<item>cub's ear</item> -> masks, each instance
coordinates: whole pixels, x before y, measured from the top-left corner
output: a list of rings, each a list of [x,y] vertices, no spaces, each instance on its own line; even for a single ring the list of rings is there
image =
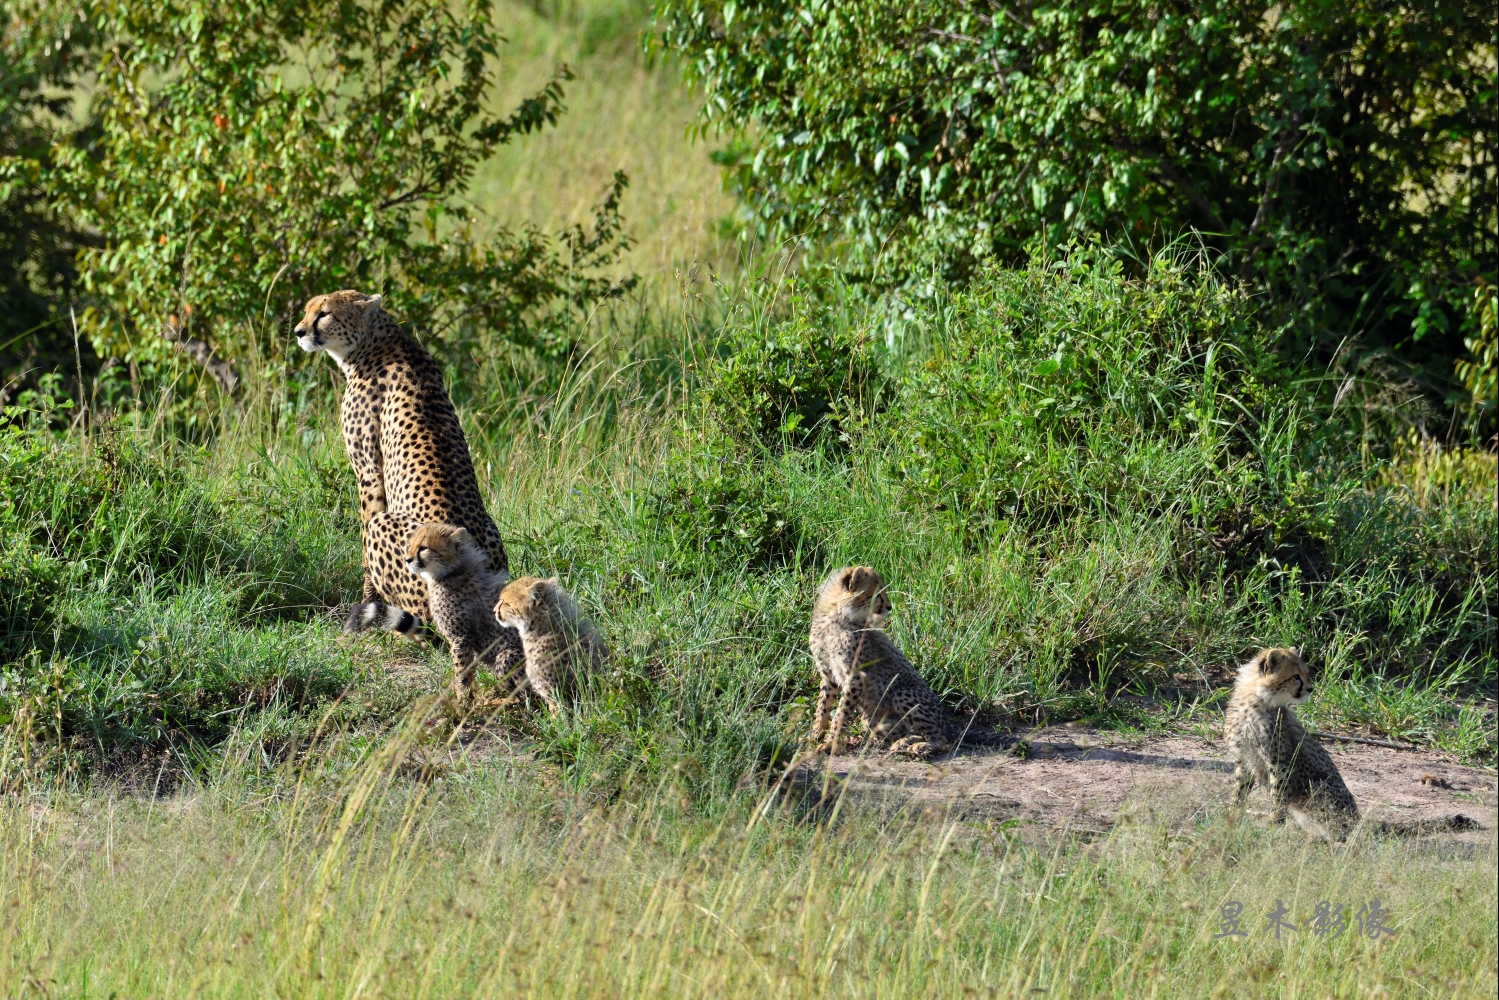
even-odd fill
[[[1255,660],[1257,662],[1259,673],[1264,674],[1272,672],[1273,666],[1273,660],[1269,650],[1264,650],[1256,655]]]
[[[471,540],[471,536],[465,527],[458,527],[451,537],[456,545],[467,545]]]
[[[375,294],[368,297],[364,305],[365,309],[370,310],[376,310],[381,307],[382,299],[382,295]]]

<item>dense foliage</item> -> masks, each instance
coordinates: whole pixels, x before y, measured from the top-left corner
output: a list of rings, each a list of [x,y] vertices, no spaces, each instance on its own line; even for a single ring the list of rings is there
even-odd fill
[[[952,278],[965,278],[987,256],[1016,261],[1034,238],[1051,246],[1083,233],[1156,244],[1191,227],[1224,256],[1225,269],[1272,293],[1280,321],[1335,345],[1351,335],[1429,363],[1427,376],[1449,381],[1464,327],[1473,325],[1470,282],[1496,271],[1495,10],[1489,3],[1386,0],[1233,3],[1216,0],[1009,3],[938,0],[904,3],[843,0],[669,0],[658,9],[664,42],[686,56],[692,76],[704,86],[703,124],[735,136],[722,156],[761,236],[846,238],[860,268],[887,287],[929,281],[928,260]]]
[[[75,281],[74,256],[81,234],[49,205],[36,168],[51,142],[63,130],[69,103],[64,94],[80,62],[77,54],[94,40],[90,24],[75,17],[72,9],[40,0],[20,0],[6,5],[6,22],[0,26],[0,302],[0,373],[35,366],[48,371],[64,365],[72,369],[71,332],[61,329],[67,321],[66,299]],[[19,385],[0,385],[0,405],[12,399]]]
[[[815,289],[791,289],[782,317],[761,315],[732,330],[719,342],[720,354],[708,358],[702,367],[700,400],[708,416],[731,436],[775,448],[833,438],[848,443],[852,430],[863,425],[880,392],[881,380],[875,364],[869,329],[849,328],[847,304],[822,302]]]
[[[457,6],[432,0],[290,3],[285,0],[184,0],[166,5],[138,0],[91,0],[78,7],[75,20],[42,18],[28,26],[42,48],[76,22],[104,40],[88,53],[94,72],[88,109],[95,125],[46,151],[10,161],[11,174],[34,178],[58,215],[96,235],[77,261],[88,309],[80,319],[100,355],[151,361],[173,344],[199,338],[230,358],[257,349],[275,356],[282,347],[280,334],[309,295],[347,285],[383,292],[397,314],[430,332],[459,354],[480,334],[521,346],[557,349],[556,310],[585,305],[626,288],[596,272],[627,246],[616,209],[625,178],[617,176],[590,232],[578,226],[554,239],[535,231],[490,230],[458,202],[476,167],[502,143],[557,121],[566,69],[509,113],[492,113],[498,36],[487,0]]]

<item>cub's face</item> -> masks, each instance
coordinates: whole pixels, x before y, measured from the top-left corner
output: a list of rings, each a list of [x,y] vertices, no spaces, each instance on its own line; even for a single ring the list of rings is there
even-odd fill
[[[822,601],[832,601],[841,620],[850,625],[861,628],[877,628],[882,626],[892,606],[881,578],[870,566],[855,566],[836,571],[824,585]]]
[[[417,529],[409,542],[406,563],[407,569],[430,583],[439,581],[458,570],[472,567],[484,560],[484,553],[475,545],[466,529],[446,524],[426,524]]]
[[[1299,706],[1308,698],[1312,690],[1308,670],[1298,651],[1287,648],[1273,648],[1262,651],[1254,660],[1258,675],[1257,689],[1261,701],[1272,707]]]
[[[549,591],[555,582],[534,577],[521,577],[510,582],[501,591],[495,607],[496,616],[502,624],[517,630],[523,635],[534,626],[545,621],[547,613],[546,608]]]
[[[294,328],[299,346],[308,352],[326,351],[340,363],[356,348],[366,329],[371,316],[380,310],[381,296],[368,296],[354,290],[344,290],[314,297],[306,305],[303,319]]]

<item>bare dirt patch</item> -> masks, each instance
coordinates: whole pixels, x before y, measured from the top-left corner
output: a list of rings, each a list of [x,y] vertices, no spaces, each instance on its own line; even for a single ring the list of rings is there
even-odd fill
[[[802,765],[792,777],[793,784],[812,793],[825,785],[855,803],[895,804],[972,818],[1014,819],[1038,833],[1059,829],[1102,832],[1124,819],[1148,817],[1181,826],[1202,818],[1231,800],[1233,764],[1221,743],[1188,736],[1124,738],[1085,727],[1052,726],[1030,735],[1028,757],[987,750],[966,751],[928,761],[913,761],[856,752]],[[1456,765],[1437,753],[1323,741],[1366,818],[1397,823],[1444,819],[1460,813],[1480,823],[1482,830],[1437,834],[1447,840],[1478,842],[1491,838],[1499,818],[1499,783],[1495,771]],[[1265,791],[1257,788],[1250,799],[1249,814],[1264,822],[1270,807]]]

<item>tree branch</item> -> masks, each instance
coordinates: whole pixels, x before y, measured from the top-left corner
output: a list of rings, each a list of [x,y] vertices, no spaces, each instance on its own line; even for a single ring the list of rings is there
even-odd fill
[[[170,315],[161,333],[162,337],[175,348],[185,354],[210,374],[225,392],[233,393],[240,379],[227,361],[215,356],[207,343],[200,339],[192,338],[179,323],[176,315]]]
[[[1183,173],[1163,155],[1159,160],[1157,169],[1165,178],[1192,202],[1210,226],[1219,232],[1226,232],[1227,228],[1208,201]]]

